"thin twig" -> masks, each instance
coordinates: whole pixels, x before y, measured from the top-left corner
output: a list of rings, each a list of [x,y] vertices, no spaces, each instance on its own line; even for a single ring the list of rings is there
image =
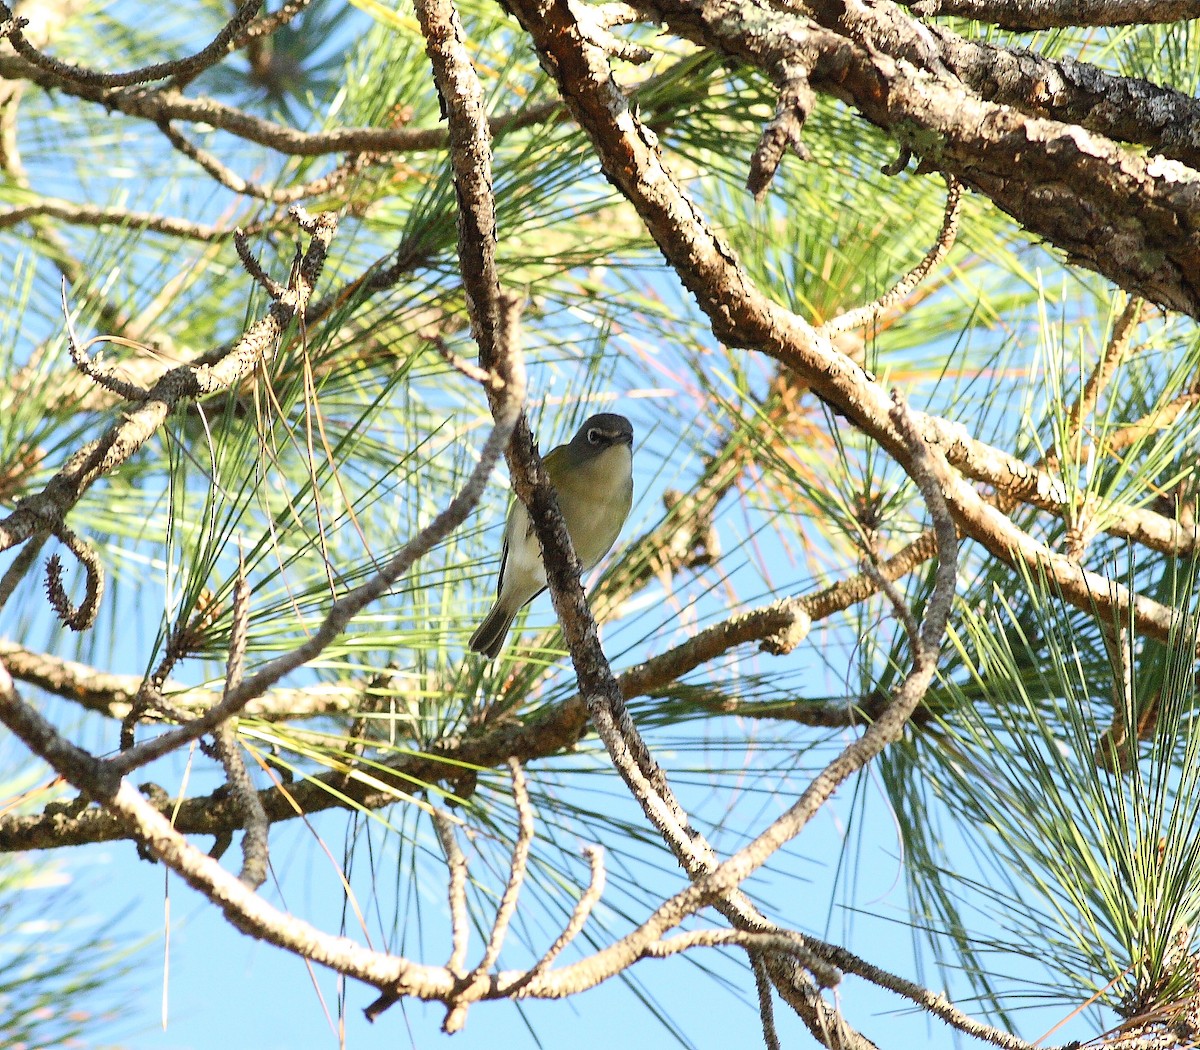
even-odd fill
[[[234,51],[245,45],[250,40],[271,35],[288,24],[312,2],[312,0],[287,0],[277,11],[263,14],[257,18],[230,42],[229,50]]]
[[[945,174],[947,197],[941,229],[935,243],[920,262],[883,295],[871,303],[855,309],[833,318],[817,329],[820,334],[830,339],[875,321],[884,311],[905,299],[948,254],[955,241],[961,208],[962,185],[953,175]]]
[[[105,801],[115,794],[120,784],[120,776],[114,776],[103,761],[68,741],[38,712],[21,699],[6,667],[0,661],[0,721],[29,747],[32,752],[45,760],[56,771],[81,791],[97,801]]]
[[[246,271],[267,293],[275,301],[281,300],[287,291],[287,286],[277,281],[266,272],[257,258],[250,249],[246,233],[240,228],[234,233],[234,243],[237,254]]]
[[[1101,394],[1119,368],[1131,355],[1130,350],[1133,336],[1145,313],[1145,302],[1141,299],[1131,295],[1116,322],[1104,351],[1095,365],[1082,391],[1067,413],[1066,436],[1070,444],[1070,455],[1079,463],[1083,434],[1083,423],[1093,414]],[[1040,462],[1049,470],[1058,470],[1060,458],[1057,448],[1052,445]]]
[[[232,719],[219,724],[215,732],[217,752],[226,774],[226,778],[240,809],[245,828],[242,841],[243,863],[239,878],[252,889],[262,885],[267,875],[269,821],[242,758]],[[232,626],[227,660],[225,694],[242,680],[249,623],[249,586],[246,580],[244,558],[239,550],[239,566],[232,607]]]
[[[482,368],[452,352],[441,337],[434,337],[430,341],[444,361],[461,374],[479,383],[486,388],[498,391],[503,390],[503,380],[493,371]]]
[[[893,582],[885,577],[874,562],[869,557],[862,562],[863,571],[875,584],[888,600],[905,631],[911,649],[915,652],[920,647],[919,626],[910,608]]]
[[[183,239],[207,242],[220,241],[232,236],[234,230],[154,213],[133,211],[122,208],[107,208],[48,197],[42,197],[32,203],[17,205],[0,211],[0,229],[6,229],[25,221],[31,221],[41,218],[54,218],[73,225],[93,227],[104,226],[143,230]],[[251,228],[257,231],[267,225],[265,221],[251,224]]]
[[[1155,408],[1134,422],[1112,430],[1106,436],[1106,447],[1110,453],[1121,451],[1138,441],[1146,438],[1155,432],[1163,430],[1175,423],[1185,412],[1195,409],[1200,403],[1200,393],[1192,392],[1180,396]],[[1195,530],[1189,530],[1194,534]]]
[[[513,847],[509,878],[496,911],[493,927],[483,956],[471,975],[471,979],[487,974],[497,961],[509,926],[515,911],[521,888],[525,880],[530,849],[534,832],[534,820],[523,769],[519,761],[513,757],[508,763],[512,779],[513,798],[518,817],[518,835]]]
[[[492,173],[492,134],[487,122],[483,87],[463,44],[465,30],[451,0],[416,0],[415,11],[423,33],[435,83],[446,115],[451,162],[458,205],[458,254],[474,339],[479,349],[479,363],[484,370],[494,370],[497,347],[503,338],[502,295],[496,261],[497,229]],[[494,412],[498,394],[488,393]],[[519,307],[513,304],[512,312],[519,315]]]
[[[509,760],[515,806],[518,814],[518,835],[512,851],[510,874],[496,911],[493,926],[480,961],[463,979],[443,1025],[443,1031],[449,1034],[459,1031],[465,1024],[469,1005],[480,998],[490,987],[490,971],[498,960],[506,934],[512,919],[526,875],[529,853],[534,831],[533,811],[530,805],[523,769],[515,758]]]
[[[70,700],[87,709],[117,720],[123,719],[129,712],[130,704],[146,680],[143,675],[113,674],[79,662],[36,651],[9,640],[0,638],[0,659],[5,660],[13,677]],[[263,697],[248,704],[244,714],[266,721],[281,721],[352,713],[362,702],[364,687],[360,685],[328,683],[272,690]],[[176,681],[164,680],[159,686],[160,691],[187,720],[221,699],[223,692],[204,687],[189,687]],[[30,549],[28,543],[20,552]]]
[[[46,564],[46,583],[49,602],[63,624],[75,631],[82,631],[93,626],[104,590],[104,570],[98,554],[85,540],[64,524],[59,523],[51,528],[51,532],[76,558],[85,571],[85,598],[77,608],[66,594],[62,579],[62,564],[57,554],[51,555]]]
[[[577,4],[573,8],[581,32],[595,46],[602,49],[609,56],[621,59],[632,64],[646,63],[654,55],[649,49],[633,41],[623,39],[610,32],[611,27],[633,23],[642,17],[623,3],[610,3],[592,4]]]
[[[191,160],[222,185],[234,192],[278,205],[286,205],[327,193],[343,185],[354,175],[359,173],[380,154],[356,153],[327,173],[302,184],[279,188],[271,187],[244,179],[211,153],[198,146],[177,130],[170,121],[163,120],[157,123],[158,128],[176,150]]]
[[[504,996],[514,995],[547,970],[558,956],[581,932],[595,906],[602,897],[606,880],[603,848],[589,845],[583,848],[583,854],[589,859],[590,871],[589,884],[580,897],[564,930],[532,968],[515,982],[503,986]]]
[[[226,53],[232,53],[238,51],[252,42],[258,42],[287,25],[310,4],[312,0],[287,0],[277,11],[261,14],[238,32],[226,43]],[[182,71],[171,78],[169,86],[176,89],[181,89],[191,82],[202,70]]]
[[[465,858],[456,840],[453,822],[445,811],[434,806],[431,810],[431,818],[441,844],[449,873],[448,886],[448,898],[452,929],[452,951],[446,967],[453,975],[460,976],[464,973],[469,934],[469,921],[465,891],[466,887],[467,869]]]
[[[260,887],[267,878],[269,821],[242,757],[235,727],[227,720],[214,731],[216,753],[224,770],[227,784],[238,806],[244,826],[242,845],[243,861],[239,877],[243,883],[252,888]]]
[[[771,981],[760,953],[749,953],[749,959],[754,974],[765,1047],[769,1050],[781,1050],[779,1039],[775,1023]]]
[[[842,947],[805,936],[805,943],[809,950],[842,972],[857,976],[906,999],[964,1033],[1007,1050],[1067,1050],[1078,1045],[1073,1043],[1061,1048],[1040,1047],[1009,1033],[978,1021],[960,1010],[944,996],[880,968]]]
[[[61,283],[61,301],[71,359],[79,371],[102,387],[128,400],[135,401],[144,400],[149,392],[145,388],[116,376],[111,369],[102,368],[87,357],[85,348],[81,347],[75,333],[67,298],[67,282],[65,276]]]
[[[642,956],[653,958],[666,958],[700,947],[740,947],[757,954],[778,953],[797,958],[812,973],[819,979],[823,987],[835,987],[842,981],[840,972],[810,951],[803,936],[793,931],[778,929],[764,932],[730,929],[705,929],[680,933],[668,938],[652,940],[642,948]]]
[[[752,156],[746,186],[759,204],[763,201],[785,153],[789,148],[804,161],[810,159],[801,137],[804,124],[816,103],[816,97],[808,78],[811,68],[809,63],[793,63],[785,66],[779,74],[779,94],[774,115],[764,128]]]
[[[29,24],[24,18],[16,18],[5,4],[0,3],[0,18],[7,22],[7,35],[15,51],[34,65],[69,81],[94,87],[111,88],[143,84],[178,74],[193,76],[218,62],[225,54],[228,43],[250,23],[263,0],[243,0],[232,18],[206,47],[187,58],[160,63],[121,73],[102,73],[66,63],[44,54],[27,41],[22,30]]]
[[[1114,325],[1113,330],[1104,353],[1086,382],[1083,392],[1071,409],[1068,418],[1068,431],[1077,435],[1083,421],[1093,413],[1101,394],[1118,369],[1131,355],[1132,340],[1138,326],[1146,318],[1146,303],[1139,297],[1131,296]]]

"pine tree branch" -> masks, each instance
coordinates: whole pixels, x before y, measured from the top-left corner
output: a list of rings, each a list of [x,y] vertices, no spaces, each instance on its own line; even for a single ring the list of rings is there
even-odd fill
[[[184,59],[160,63],[122,73],[102,73],[65,63],[43,53],[26,39],[24,29],[28,23],[24,18],[16,18],[7,6],[0,1],[0,19],[5,20],[0,30],[20,56],[41,69],[72,82],[106,88],[121,88],[176,76],[193,78],[223,58],[231,41],[248,27],[262,4],[262,0],[242,0],[233,17],[206,47]]]
[[[985,22],[1013,31],[1031,31],[1074,26],[1117,26],[1167,23],[1190,20],[1200,17],[1200,4],[1193,0],[900,0],[922,17],[953,16]]]
[[[1200,291],[1190,245],[1178,239],[1177,230],[1200,225],[1200,205],[1194,188],[1200,176],[1166,160],[1127,150],[1100,135],[996,105],[969,91],[942,65],[935,40],[926,28],[891,3],[849,5],[821,0],[799,5],[809,17],[784,15],[763,0],[638,0],[632,5],[646,16],[664,21],[677,34],[758,68],[782,87],[780,71],[797,64],[808,69],[811,86],[853,105],[861,115],[925,162],[987,196],[1031,233],[1046,238],[1081,264],[1152,301],[1200,318]],[[623,191],[642,165],[634,164],[622,173],[610,167],[610,173]],[[572,110],[600,149],[599,124],[584,118],[576,104]],[[568,103],[575,92],[564,83],[573,73],[570,68],[556,71]],[[653,234],[662,226],[641,212]],[[717,329],[723,339],[727,322],[716,318]],[[690,269],[703,268],[702,257],[693,260]],[[678,229],[691,229],[690,217]]]

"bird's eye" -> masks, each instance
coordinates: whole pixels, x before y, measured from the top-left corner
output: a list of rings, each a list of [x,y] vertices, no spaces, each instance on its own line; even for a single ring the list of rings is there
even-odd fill
[[[595,445],[602,444],[604,435],[602,431],[597,428],[590,428],[587,432],[587,440],[590,444]]]

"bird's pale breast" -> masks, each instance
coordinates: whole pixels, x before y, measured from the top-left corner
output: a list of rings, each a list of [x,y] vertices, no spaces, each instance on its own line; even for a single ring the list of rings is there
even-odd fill
[[[621,530],[632,503],[631,448],[624,443],[606,449],[571,471],[568,478],[556,484],[567,528],[580,561],[585,569],[593,567],[612,546]]]

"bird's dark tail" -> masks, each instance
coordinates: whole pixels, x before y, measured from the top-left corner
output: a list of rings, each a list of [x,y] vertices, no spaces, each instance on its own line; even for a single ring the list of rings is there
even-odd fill
[[[489,659],[496,659],[503,647],[508,633],[518,610],[510,610],[505,602],[498,600],[486,617],[470,638],[469,647],[471,651],[483,654]]]

